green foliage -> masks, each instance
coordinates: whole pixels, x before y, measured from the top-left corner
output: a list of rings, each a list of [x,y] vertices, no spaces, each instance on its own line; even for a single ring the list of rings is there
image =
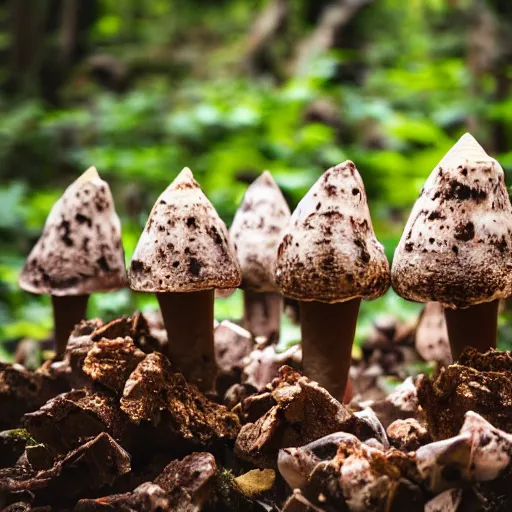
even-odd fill
[[[128,262],[151,207],[157,196],[184,166],[189,166],[228,226],[249,181],[265,169],[270,169],[293,207],[325,169],[348,158],[355,160],[365,182],[376,233],[391,260],[410,208],[428,174],[457,137],[462,134],[467,116],[478,116],[484,124],[498,120],[511,126],[510,99],[493,102],[484,94],[478,97],[470,94],[471,78],[464,59],[465,27],[444,31],[438,29],[451,13],[442,0],[406,2],[393,0],[376,1],[359,16],[357,30],[367,38],[359,51],[335,51],[316,57],[305,74],[278,83],[268,77],[253,78],[241,72],[239,62],[245,50],[247,28],[264,2],[232,0],[216,2],[168,2],[159,0],[118,2],[102,0],[100,16],[88,37],[101,50],[139,63],[155,54],[172,63],[135,78],[125,93],[108,92],[78,72],[65,89],[66,104],[57,110],[36,99],[11,104],[3,99],[0,121],[0,159],[2,166],[0,233],[2,244],[0,264],[0,340],[48,336],[51,327],[49,299],[20,292],[16,283],[18,271],[41,230],[51,206],[67,185],[92,164],[111,185],[122,222],[125,251]],[[92,297],[89,313],[107,319],[125,313],[157,306],[153,297],[124,291]],[[416,314],[419,306],[406,303],[391,292],[382,299],[363,305],[357,337],[363,339],[373,317],[382,312],[392,312],[400,316]],[[287,37],[303,38],[311,29],[305,21],[305,2],[294,2]],[[239,317],[241,313],[240,292],[217,303],[217,317]],[[354,65],[364,70],[364,81],[340,80],[340,72]],[[283,346],[293,342],[298,331],[286,323],[283,329]],[[500,160],[507,169],[512,169],[512,151]],[[310,114],[319,105],[327,120]],[[512,339],[509,328],[502,330],[506,339]]]

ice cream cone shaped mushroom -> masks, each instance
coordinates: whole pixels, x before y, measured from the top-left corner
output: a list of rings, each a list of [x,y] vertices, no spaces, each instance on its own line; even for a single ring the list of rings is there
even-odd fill
[[[244,326],[255,336],[264,336],[268,338],[279,334],[282,305],[282,298],[275,285],[273,271],[277,245],[281,239],[281,234],[289,219],[290,213],[288,206],[278,186],[269,172],[266,171],[248,187],[242,202],[235,215],[230,231],[231,238],[236,243],[238,259],[242,270],[242,286],[244,290]]]
[[[203,193],[189,168],[185,168],[157,200],[150,214],[131,261],[129,276],[130,286],[135,291],[156,293],[160,305],[169,342],[169,356],[175,368],[204,391],[212,390],[217,372],[214,351],[214,289],[219,288],[235,288],[241,283],[241,272],[236,257],[229,247],[227,229],[210,202]]]
[[[125,287],[127,282],[119,219],[115,211],[113,199],[108,184],[100,178],[96,169],[92,167],[69,186],[52,208],[45,224],[42,235],[32,250],[19,277],[19,284],[22,289],[37,294],[50,294],[52,298],[57,358],[63,355],[70,334],[75,324],[85,317],[88,299],[91,293],[115,290]]]
[[[303,198],[292,215],[278,249],[275,267],[275,280],[284,296],[300,300],[300,317],[302,337],[303,365],[305,374],[322,385],[338,400],[342,400],[351,360],[351,352],[361,298],[374,299],[385,293],[389,286],[389,265],[382,246],[376,239],[372,225],[363,182],[354,164],[347,161],[326,171]]]
[[[481,352],[496,346],[498,301],[512,295],[512,209],[504,181],[504,173],[498,162],[489,156],[470,134],[465,134],[445,156],[432,172],[414,206],[395,254],[392,267],[392,284],[396,292],[406,299],[420,302],[437,301],[444,305],[449,339],[453,358],[457,359],[465,346],[472,346]]]

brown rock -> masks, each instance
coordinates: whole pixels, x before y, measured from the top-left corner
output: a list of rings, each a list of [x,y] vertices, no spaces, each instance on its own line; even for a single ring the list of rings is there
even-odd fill
[[[117,393],[122,393],[126,381],[132,372],[144,358],[146,354],[136,347],[132,339],[128,337],[113,339],[103,338],[95,343],[89,351],[84,361],[83,369],[84,373],[90,376],[93,380],[98,382]]]
[[[50,373],[57,373],[60,375],[64,374],[71,388],[77,388],[90,386],[91,380],[89,376],[83,372],[83,364],[86,357],[93,344],[92,336],[95,331],[103,325],[99,319],[94,319],[80,322],[72,332],[68,341],[65,354],[62,361],[51,364]]]
[[[50,400],[37,411],[26,414],[22,420],[26,429],[38,442],[42,443],[50,450],[53,455],[64,454],[70,450],[75,449],[86,440],[96,436],[103,432],[107,432],[118,440],[122,438],[126,424],[126,420],[122,412],[120,412],[113,398],[103,394],[80,389],[60,395]]]
[[[174,506],[176,510],[194,510],[191,505],[195,502],[198,511],[201,509],[207,499],[209,494],[214,491],[217,469],[215,458],[210,453],[194,453],[181,460],[176,460],[170,463],[156,479],[154,483],[162,488],[171,498],[171,506]]]
[[[504,372],[509,375],[512,371],[512,354],[510,351],[490,350],[483,354],[472,348],[467,348],[461,355],[458,362],[460,365],[469,366],[481,372]]]
[[[39,407],[49,398],[51,391],[45,382],[43,376],[29,371],[19,364],[0,363],[0,430],[8,429],[17,427],[20,419],[25,413],[36,410]]]
[[[48,398],[52,397],[70,390],[71,386],[69,381],[70,371],[68,366],[65,362],[48,359],[49,360],[44,361],[42,365],[37,368],[34,373],[42,378],[48,390]]]
[[[388,438],[391,445],[398,449],[405,451],[415,451],[421,446],[426,444],[432,441],[429,433],[415,418],[409,418],[404,420],[400,419],[395,421],[388,426],[387,431]]]
[[[232,409],[240,418],[243,423],[254,423],[265,414],[273,407],[278,404],[277,403],[271,392],[265,392],[258,394],[253,394],[245,399]]]
[[[442,369],[438,376],[432,380],[424,379],[418,388],[418,396],[420,404],[425,411],[428,423],[428,428],[434,439],[444,439],[457,435],[464,421],[464,416],[467,411],[473,411],[479,414],[494,426],[512,434],[512,356],[510,352],[503,352],[496,350],[491,350],[481,355],[475,350],[470,348],[465,351],[458,362]]]
[[[222,439],[234,441],[240,427],[239,421],[236,415],[227,411],[225,407],[210,401],[194,386],[187,383],[181,374],[172,373],[170,364],[166,357],[159,353],[152,353],[147,356],[137,367],[127,380],[121,401],[121,408],[128,416],[133,423],[149,422],[154,426],[162,425],[168,437],[175,440],[188,441],[204,446],[208,445]]]
[[[108,496],[96,499],[80,499],[72,512],[95,512],[108,511],[131,512],[161,512],[165,510],[171,510],[168,496],[159,486],[150,482],[146,482],[137,487],[133,492]]]
[[[168,465],[154,483],[162,488],[170,498],[170,509],[182,512],[196,512],[210,510],[221,510],[226,512],[251,511],[264,510],[245,496],[229,473],[217,467],[214,456],[208,453],[194,453],[181,460],[175,460]]]
[[[258,392],[255,387],[248,384],[234,384],[229,388],[224,395],[223,402],[226,407],[231,410],[236,406],[245,400],[250,396]],[[258,418],[261,414],[257,416]]]
[[[290,367],[284,366],[279,371],[279,376],[271,385],[271,398],[277,403],[261,417],[254,422],[243,426],[237,439],[234,453],[239,457],[252,463],[261,468],[276,468],[279,448],[300,446],[337,431],[358,431],[367,433],[370,429],[367,424],[352,415],[324,389],[314,382],[294,371]]]
[[[25,456],[32,469],[37,471],[51,468],[54,462],[54,458],[52,454],[48,448],[42,444],[38,443],[33,445],[27,445],[25,453]]]
[[[123,317],[115,319],[108,323],[100,327],[93,332],[92,337],[92,341],[99,341],[104,338],[112,340],[118,338],[130,337],[138,348],[142,349],[144,352],[149,353],[155,350],[161,350],[162,347],[160,342],[152,336],[148,320],[142,313],[138,312],[129,317]]]
[[[96,437],[68,454],[65,458],[56,462],[51,469],[31,474],[22,473],[10,478],[0,478],[0,496],[14,496],[24,493],[29,493],[35,504],[42,505],[50,504],[54,506],[71,502],[83,493],[97,491],[111,485],[123,475],[131,471],[129,455],[106,433],[101,433]]]

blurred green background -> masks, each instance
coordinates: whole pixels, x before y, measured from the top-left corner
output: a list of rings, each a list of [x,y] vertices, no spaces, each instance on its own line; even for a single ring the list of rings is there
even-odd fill
[[[354,160],[364,179],[376,232],[390,260],[412,205],[430,171],[456,139],[469,129],[510,174],[512,170],[512,39],[512,6],[508,0],[285,0],[0,0],[0,176],[0,359],[20,337],[44,338],[51,332],[50,301],[18,290],[17,273],[40,233],[51,206],[71,181],[92,164],[110,184],[123,225],[124,245],[128,262],[154,200],[184,166],[189,166],[228,226],[247,186],[264,168],[271,171],[293,207],[324,170],[346,159]],[[111,317],[154,305],[152,296],[136,295],[125,291],[92,297],[89,316]],[[372,317],[382,311],[405,317],[419,308],[390,294],[363,307],[359,337]],[[241,313],[240,293],[217,304],[217,317],[238,317]],[[503,318],[502,341],[512,339]]]

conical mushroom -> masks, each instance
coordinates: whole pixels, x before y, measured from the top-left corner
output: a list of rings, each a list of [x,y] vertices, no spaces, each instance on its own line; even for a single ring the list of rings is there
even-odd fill
[[[338,400],[342,400],[351,360],[351,352],[361,298],[373,299],[383,295],[389,287],[389,265],[382,246],[376,239],[371,222],[364,185],[355,165],[349,160],[326,171],[303,198],[292,215],[278,249],[275,270],[275,280],[283,295],[300,300],[300,318],[302,335],[303,367],[306,375],[324,387]]]
[[[214,324],[213,309],[215,288],[235,288],[241,283],[241,272],[236,257],[230,249],[226,227],[194,178],[190,169],[185,168],[157,200],[150,214],[144,230],[140,237],[131,262],[129,275],[130,287],[136,291],[156,293],[160,306],[169,342],[169,356],[174,366],[191,382],[196,384],[204,391],[212,390],[217,370],[214,351]]]
[[[255,336],[275,337],[279,334],[282,303],[282,297],[276,289],[273,274],[273,268],[277,246],[281,239],[281,234],[289,219],[290,213],[288,206],[279,188],[269,172],[266,171],[249,186],[236,213],[229,233],[236,245],[238,258],[242,271],[242,286],[244,290],[244,326]]]
[[[512,209],[504,181],[504,173],[498,162],[489,156],[470,134],[465,134],[445,156],[432,172],[415,204],[395,254],[392,267],[392,282],[394,290],[404,298],[419,302],[438,301],[444,306],[453,359],[457,359],[465,346],[472,346],[481,352],[496,346],[498,301],[512,295]]]
[[[119,219],[115,211],[113,199],[108,184],[100,178],[96,169],[91,167],[66,189],[63,195],[52,208],[45,224],[42,235],[32,250],[19,277],[19,284],[22,289],[37,294],[50,294],[52,298],[57,358],[63,355],[70,334],[74,326],[85,317],[89,294],[96,292],[103,292],[124,288],[127,283],[124,255],[121,239],[121,228]]]

